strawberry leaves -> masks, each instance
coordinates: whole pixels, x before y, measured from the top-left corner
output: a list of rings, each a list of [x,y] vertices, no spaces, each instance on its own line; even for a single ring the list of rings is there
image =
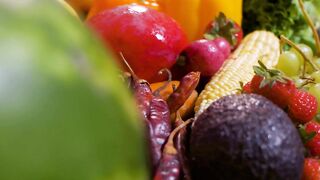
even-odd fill
[[[212,40],[218,37],[222,37],[226,39],[232,46],[236,46],[238,42],[237,43],[238,40],[236,36],[236,32],[237,34],[240,30],[239,29],[235,27],[235,23],[227,18],[224,13],[220,12],[219,15],[215,19],[209,26],[210,27],[204,35],[204,38],[210,40]]]
[[[284,77],[282,73],[278,70],[274,69],[268,69],[259,59],[258,64],[259,62],[259,66],[253,66],[253,67],[255,74],[260,76],[264,78],[263,79],[260,84],[259,87],[260,88],[262,88],[269,84],[270,88],[276,84],[278,82],[285,83],[289,80],[288,79]]]
[[[315,137],[316,133],[317,132],[313,131],[308,133],[306,130],[304,125],[299,125],[299,132],[302,140],[304,144],[305,144]]]

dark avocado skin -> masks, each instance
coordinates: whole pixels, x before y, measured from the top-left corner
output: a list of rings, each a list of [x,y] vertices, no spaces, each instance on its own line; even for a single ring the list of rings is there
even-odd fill
[[[301,180],[304,157],[304,148],[297,130],[286,113],[264,97],[257,95],[247,94],[224,97],[211,104],[209,108],[195,120],[192,129],[190,143],[190,152],[192,179],[200,180],[204,179],[225,180],[249,180],[253,179],[266,180]]]

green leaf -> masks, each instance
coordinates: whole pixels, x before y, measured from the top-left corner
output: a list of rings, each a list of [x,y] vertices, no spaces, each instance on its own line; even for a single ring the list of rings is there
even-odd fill
[[[208,40],[212,40],[216,38],[216,36],[212,34],[206,33],[203,35],[204,38]]]
[[[258,64],[264,69],[267,70],[268,69],[263,63],[261,60],[258,60]]]
[[[235,36],[235,32],[236,34],[238,30],[235,27],[235,26],[234,22],[226,17],[224,13],[220,12],[219,14],[212,23],[211,25],[211,29],[205,34],[204,35],[205,38],[209,37],[210,39],[219,37],[223,37],[224,38],[233,46],[237,44],[237,37]],[[212,35],[211,37],[207,35],[208,34]]]
[[[299,125],[299,132],[301,137],[304,144],[306,143],[315,137],[316,134],[317,133],[313,131],[309,133],[307,131],[306,133],[305,126],[301,125]]]
[[[291,39],[296,43],[305,43],[305,41],[309,39],[313,39],[312,33],[310,33],[309,28],[307,24],[304,19],[299,7],[297,0],[243,0],[243,20],[242,24],[243,30],[245,34],[249,33],[257,29],[262,29],[274,32],[278,36],[283,35]],[[320,0],[314,0],[308,2],[304,1],[305,6],[308,13],[311,17],[315,24],[320,24]],[[307,41],[310,43],[309,46],[314,48],[315,42],[313,41]]]
[[[266,73],[261,67],[257,66],[253,66],[254,71],[256,75],[260,75],[260,76],[264,77]]]

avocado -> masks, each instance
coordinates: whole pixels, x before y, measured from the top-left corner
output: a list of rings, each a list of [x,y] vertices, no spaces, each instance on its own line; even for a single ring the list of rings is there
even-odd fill
[[[298,180],[301,178],[304,158],[304,147],[297,130],[292,122],[285,112],[264,97],[252,94],[244,94],[240,95],[233,95],[224,97],[212,103],[207,110],[198,116],[192,126],[190,144],[190,152],[191,170],[192,178],[197,180],[206,179],[230,179],[247,180],[251,179],[268,180],[278,179],[285,180]]]

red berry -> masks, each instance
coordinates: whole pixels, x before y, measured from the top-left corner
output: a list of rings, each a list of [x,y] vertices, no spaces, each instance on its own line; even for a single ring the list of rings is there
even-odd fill
[[[320,163],[318,159],[308,158],[307,157],[304,161],[304,165],[303,174],[302,180],[320,180]]]
[[[182,50],[187,44],[187,39],[181,28],[179,26],[171,17],[152,9],[138,5],[123,5],[102,12],[89,19],[88,23],[102,38],[106,44],[111,46],[116,55],[122,52],[125,58],[139,78],[145,79],[151,82],[158,81],[161,79],[158,74],[159,71],[164,68],[171,68]],[[124,69],[125,67],[123,61],[119,56],[119,64],[122,64]]]
[[[243,92],[246,93],[252,93],[251,86],[251,82],[246,83],[243,87]]]
[[[282,108],[286,108],[289,104],[289,100],[296,90],[296,88],[293,82],[289,80],[284,81],[286,82],[276,81],[273,85],[267,84],[262,87],[261,86],[262,80],[263,82],[263,77],[259,76],[260,75],[255,75],[252,80],[251,83],[251,89],[253,93],[259,94],[267,98],[277,105]]]
[[[209,39],[213,39],[217,37],[222,37],[226,39],[230,44],[232,50],[236,49],[236,48],[240,43],[241,42],[243,37],[243,33],[242,29],[237,23],[232,20],[227,18],[223,13],[220,13],[218,17],[217,17],[207,25],[207,27],[205,31],[205,36],[211,38]]]
[[[305,144],[311,154],[311,155],[315,156],[319,156],[320,154],[320,124],[318,122],[314,121],[310,121],[305,125],[305,129],[306,133],[310,134],[311,133],[316,133],[314,137],[306,142],[306,144]]]
[[[289,116],[295,120],[300,123],[305,123],[311,120],[314,118],[317,112],[317,106],[318,108],[317,100],[314,96],[307,92],[298,90],[296,90],[289,102],[289,109],[288,107]]]
[[[241,27],[235,22],[234,23],[234,29],[236,29],[235,37],[237,38],[237,44],[232,48],[234,49],[238,47],[243,38],[243,32]]]
[[[263,90],[261,88],[260,90],[260,85],[263,79],[263,77],[259,75],[255,75],[252,79],[250,85],[251,83],[251,91],[254,92],[259,92]]]

